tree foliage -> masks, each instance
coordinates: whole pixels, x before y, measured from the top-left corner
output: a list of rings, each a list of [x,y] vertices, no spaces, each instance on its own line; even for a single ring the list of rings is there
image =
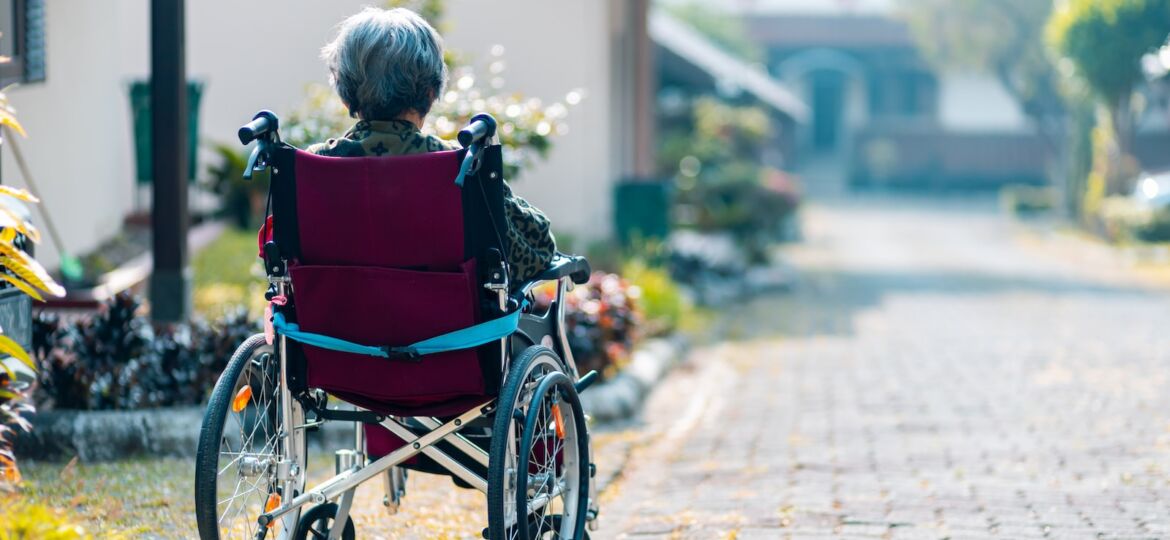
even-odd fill
[[[1100,99],[1111,105],[1127,99],[1144,78],[1141,68],[1141,58],[1164,43],[1170,31],[1170,0],[1071,0],[1054,14],[1047,28],[1048,38],[1055,50],[1074,65],[1077,73]]]
[[[729,15],[704,3],[693,1],[689,3],[664,5],[664,9],[675,18],[689,25],[726,52],[749,62],[762,62],[765,58],[764,49],[756,42],[749,38],[745,27],[740,19]]]
[[[1042,135],[1055,147],[1063,136],[1061,124],[1066,110],[1060,91],[1059,75],[1046,50],[1043,37],[1045,25],[1052,11],[1052,0],[900,0],[903,14],[927,60],[943,71],[966,69],[993,75],[1017,101],[1025,114],[1035,122]]]
[[[1068,0],[1052,17],[1047,27],[1047,38],[1054,51],[1066,60],[1075,78],[1081,81],[1103,107],[1109,129],[1099,126],[1094,133],[1093,172],[1090,176],[1090,186],[1103,184],[1105,194],[1117,194],[1129,191],[1128,180],[1141,168],[1132,155],[1133,138],[1136,110],[1131,106],[1134,93],[1145,79],[1141,65],[1142,57],[1161,46],[1170,32],[1170,0]],[[1092,188],[1086,196],[1092,196]]]

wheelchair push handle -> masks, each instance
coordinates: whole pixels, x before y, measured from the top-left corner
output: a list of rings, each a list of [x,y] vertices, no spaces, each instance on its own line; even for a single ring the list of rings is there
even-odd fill
[[[279,127],[279,119],[275,114],[267,110],[262,110],[254,116],[253,120],[238,130],[238,136],[242,144],[246,145],[257,139],[265,138],[268,134],[276,132]]]
[[[490,139],[495,135],[497,123],[495,119],[490,114],[483,113],[475,115],[466,127],[459,131],[457,138],[459,143],[465,148],[473,144]]]

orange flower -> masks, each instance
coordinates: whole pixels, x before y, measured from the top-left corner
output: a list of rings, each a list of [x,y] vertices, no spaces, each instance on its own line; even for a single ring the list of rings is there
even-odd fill
[[[10,458],[4,455],[0,455],[0,483],[15,485],[21,483],[21,475],[14,461]]]

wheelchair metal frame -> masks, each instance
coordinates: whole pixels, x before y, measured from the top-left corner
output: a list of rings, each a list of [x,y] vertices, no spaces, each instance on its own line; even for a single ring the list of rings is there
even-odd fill
[[[378,423],[406,442],[402,447],[370,463],[366,463],[363,421],[355,417],[355,447],[352,451],[338,450],[338,474],[302,493],[305,471],[294,465],[303,457],[291,455],[292,449],[308,448],[293,438],[304,437],[307,427],[303,405],[288,391],[287,337],[278,336],[276,356],[280,359],[281,403],[283,418],[292,418],[298,424],[289,429],[281,428],[285,446],[290,452],[287,463],[277,464],[278,479],[283,482],[285,493],[300,493],[279,507],[260,515],[257,522],[262,528],[287,516],[309,503],[319,504],[338,499],[338,510],[334,523],[344,523],[348,517],[356,487],[420,454],[426,455],[452,474],[479,491],[487,494],[487,480],[434,445],[442,441],[483,466],[488,466],[488,453],[458,433],[473,421],[490,416],[497,409],[495,400],[487,401],[446,422],[432,417],[410,417],[430,431],[418,436],[403,423],[408,417],[377,416]],[[557,278],[557,293],[550,308],[555,311],[555,332],[563,363],[574,381],[579,378],[564,326],[564,297],[573,285],[568,276]],[[291,283],[286,276],[270,276],[270,282],[281,295],[291,293]],[[503,361],[502,379],[506,378],[511,354],[510,338],[502,338],[500,344]],[[590,482],[588,522],[593,529],[597,513],[595,489]],[[502,306],[508,302],[506,277],[504,287],[496,290]],[[343,528],[337,525],[330,532],[331,540],[339,539]],[[532,282],[520,290],[524,296],[540,282]],[[298,524],[294,523],[285,523],[286,528],[293,531]],[[395,495],[387,493],[387,502]]]

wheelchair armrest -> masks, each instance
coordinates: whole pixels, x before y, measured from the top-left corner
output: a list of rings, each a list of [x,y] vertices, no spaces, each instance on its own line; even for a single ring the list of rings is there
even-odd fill
[[[567,276],[576,284],[586,284],[591,276],[591,266],[584,257],[564,254],[557,254],[546,269],[536,276],[532,278],[531,282],[550,281],[559,279]]]

